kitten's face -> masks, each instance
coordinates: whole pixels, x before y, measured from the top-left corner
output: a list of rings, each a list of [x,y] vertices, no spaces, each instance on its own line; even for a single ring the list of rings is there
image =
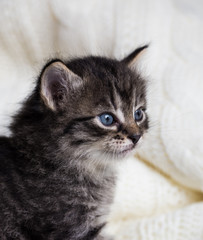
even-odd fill
[[[97,76],[89,76],[86,80],[86,84],[83,88],[83,93],[72,102],[71,113],[72,117],[71,124],[68,124],[65,131],[63,146],[66,146],[66,142],[70,142],[71,148],[74,148],[75,153],[78,157],[84,155],[94,159],[97,158],[101,159],[102,158],[123,158],[126,154],[131,152],[137,145],[147,127],[147,118],[145,110],[146,109],[145,92],[144,82],[134,74],[128,71],[124,67],[118,70],[125,71],[115,77],[109,71],[107,76],[103,75],[102,79]],[[66,115],[70,115],[68,108]],[[104,73],[107,69],[103,69]]]
[[[88,58],[81,61],[77,60],[67,64],[66,66],[59,62],[53,63],[52,69],[48,69],[45,73],[44,82],[42,80],[42,86],[41,94],[46,104],[58,115],[55,128],[61,133],[58,139],[58,145],[61,151],[66,155],[72,155],[77,159],[89,159],[102,161],[108,161],[112,159],[120,159],[135,150],[148,126],[148,122],[146,112],[146,105],[145,82],[134,70],[130,70],[129,66],[125,63],[101,58]],[[52,80],[61,77],[62,81],[55,83],[50,86],[45,85],[48,78]],[[53,68],[56,74],[53,75]]]

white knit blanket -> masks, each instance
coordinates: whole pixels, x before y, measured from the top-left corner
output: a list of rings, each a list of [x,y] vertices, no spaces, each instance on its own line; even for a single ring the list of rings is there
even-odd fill
[[[109,224],[106,230],[119,240],[203,240],[203,89],[203,0],[197,0],[97,0],[42,0],[0,0],[0,134],[9,134],[7,127],[10,121],[10,117],[19,106],[19,102],[26,97],[32,88],[35,77],[47,58],[54,57],[66,57],[90,54],[99,54],[121,58],[140,45],[150,43],[150,47],[140,60],[139,69],[147,78],[149,82],[149,106],[148,111],[151,121],[151,128],[135,158],[124,161],[120,167],[119,178],[115,200],[109,220]]]

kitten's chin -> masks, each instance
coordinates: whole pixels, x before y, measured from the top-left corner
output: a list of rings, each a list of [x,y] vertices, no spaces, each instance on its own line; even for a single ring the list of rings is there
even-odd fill
[[[117,153],[117,159],[121,160],[126,158],[134,154],[135,152],[135,148],[133,147],[131,148],[122,150]]]
[[[121,160],[125,158],[134,153],[135,145],[133,144],[128,144],[130,145],[125,145],[127,146],[123,147],[116,149],[116,152],[115,149],[112,153],[112,157],[117,158],[115,159]]]
[[[119,159],[120,158],[125,158],[132,154],[133,154],[134,150],[133,152],[134,148],[130,148],[132,149],[126,149],[121,151],[117,153]]]
[[[101,151],[97,151],[93,153],[92,153],[90,158],[91,158],[105,165],[111,164],[113,162],[115,165],[115,161],[119,161],[124,159],[131,155],[133,155],[135,152],[135,146],[132,144],[129,145],[123,148],[121,148],[105,151],[99,150]]]

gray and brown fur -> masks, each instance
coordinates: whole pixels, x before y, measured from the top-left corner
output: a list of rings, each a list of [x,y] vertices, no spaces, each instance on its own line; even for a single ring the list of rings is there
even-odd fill
[[[138,49],[122,61],[92,56],[67,62],[56,60],[51,61],[43,68],[32,94],[24,103],[21,110],[14,118],[10,128],[12,132],[11,137],[0,137],[0,240],[92,240],[106,239],[102,234],[102,228],[106,223],[106,219],[113,196],[115,177],[116,162],[123,158],[119,151],[126,148],[126,140],[129,146],[135,147],[130,135],[136,134],[143,135],[148,127],[147,116],[141,124],[137,124],[133,117],[133,109],[140,105],[146,109],[146,86],[145,82],[135,69],[129,68],[130,64],[145,47]],[[105,112],[112,113],[118,121],[113,128],[102,127],[98,120],[98,115]]]

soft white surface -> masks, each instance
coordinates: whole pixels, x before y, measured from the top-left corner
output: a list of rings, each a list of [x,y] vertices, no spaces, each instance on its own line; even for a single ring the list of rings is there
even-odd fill
[[[130,159],[121,165],[118,185],[109,225],[108,230],[119,240],[137,239],[142,240],[203,240],[203,164],[203,44],[203,0],[141,0],[88,0],[84,1],[46,0],[42,1],[36,0],[17,0],[13,1],[1,0],[0,5],[0,116],[0,132],[8,134],[7,126],[10,121],[10,116],[17,108],[19,103],[29,92],[32,88],[32,84],[40,68],[47,58],[56,56],[67,57],[92,53],[99,54],[121,58],[135,48],[146,43],[151,43],[150,47],[140,61],[139,69],[150,79],[149,96],[149,113],[152,124],[150,134],[146,135],[142,146],[136,159]]]

